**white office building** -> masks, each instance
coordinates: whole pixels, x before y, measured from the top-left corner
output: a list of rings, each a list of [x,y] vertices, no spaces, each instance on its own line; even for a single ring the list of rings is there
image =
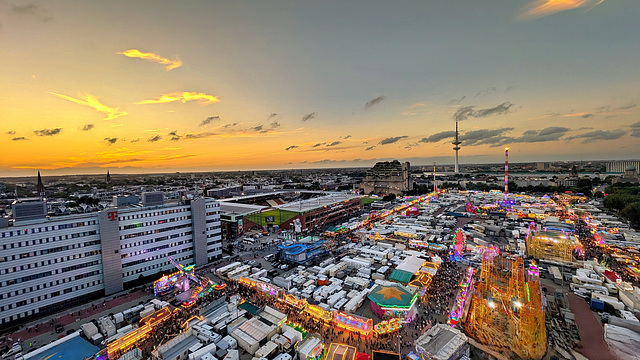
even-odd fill
[[[46,217],[46,205],[42,200],[13,204],[14,221],[0,220],[0,324],[23,322],[27,318],[49,313],[92,298],[113,294],[124,290],[128,283],[138,280],[142,277],[152,277],[163,271],[170,271],[174,269],[167,259],[168,255],[183,265],[194,264],[201,267],[220,257],[222,248],[218,203],[214,199],[204,198],[164,204],[161,196],[153,201],[143,196],[143,203],[132,206],[108,208],[99,212],[74,215]]]

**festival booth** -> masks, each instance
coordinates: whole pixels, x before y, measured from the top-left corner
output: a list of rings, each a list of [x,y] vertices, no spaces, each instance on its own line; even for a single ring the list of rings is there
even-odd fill
[[[373,326],[373,320],[370,318],[365,318],[357,315],[349,314],[339,311],[334,311],[334,320],[335,325],[346,330],[359,333],[365,335],[369,335],[372,330]]]
[[[357,351],[355,347],[344,344],[331,343],[327,352],[326,360],[355,360],[356,355]]]
[[[382,335],[395,332],[402,328],[402,320],[399,318],[390,318],[392,319],[385,320],[379,323],[374,326],[374,331],[378,334]]]
[[[309,304],[304,310],[307,314],[311,315],[312,318],[317,321],[321,321],[325,323],[330,323],[333,319],[333,313],[313,304]]]
[[[371,360],[401,360],[401,355],[398,353],[387,351],[378,350],[376,351],[372,351],[372,355]]]
[[[412,321],[416,316],[417,311],[415,305],[419,294],[416,288],[407,288],[399,284],[388,286],[376,285],[367,296],[371,301],[371,308],[374,314],[381,318],[398,317],[402,319],[406,322]]]
[[[300,342],[296,345],[296,349],[301,360],[320,360],[324,352],[324,343],[321,337],[317,335],[311,335],[304,340]]]

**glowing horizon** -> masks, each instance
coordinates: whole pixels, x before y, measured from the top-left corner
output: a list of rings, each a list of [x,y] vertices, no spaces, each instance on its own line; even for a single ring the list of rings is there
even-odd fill
[[[6,75],[0,86],[0,149],[5,155],[0,162],[0,176],[28,175],[34,169],[70,174],[79,172],[102,173],[106,169],[129,172],[161,172],[373,166],[374,162],[397,159],[417,165],[452,164],[455,156],[451,144],[457,120],[460,128],[460,163],[500,163],[506,146],[513,163],[534,161],[635,159],[640,138],[639,97],[640,80],[628,75],[639,72],[640,43],[631,35],[637,24],[633,10],[640,10],[640,4],[595,0],[530,0],[526,8],[499,0],[451,5],[410,0],[401,6],[385,4],[378,7],[356,0],[361,7],[320,3],[293,5],[285,3],[216,4],[197,0],[187,7],[161,0],[154,6],[117,0],[109,4],[63,1],[30,5],[28,12],[11,6],[0,17],[5,54],[0,61]],[[320,19],[334,18],[330,27]]]

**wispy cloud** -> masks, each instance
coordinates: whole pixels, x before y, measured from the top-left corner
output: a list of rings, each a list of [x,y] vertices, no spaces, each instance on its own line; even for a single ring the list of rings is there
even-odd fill
[[[342,143],[341,141],[335,141],[326,145],[327,147],[331,147],[336,146]]]
[[[479,92],[473,96],[474,99],[479,97],[483,97],[497,91],[497,88],[495,87],[490,87],[488,88],[483,90]]]
[[[87,124],[82,127],[82,131],[87,131],[91,130],[95,127],[94,124]]]
[[[481,129],[477,130],[469,131],[465,133],[460,136],[460,141],[463,141],[463,146],[486,145],[495,145],[497,146],[502,144],[509,139],[504,135],[515,128],[500,128],[498,129]]]
[[[273,118],[278,116],[278,113],[272,113],[268,116],[267,120],[269,120]]]
[[[442,131],[444,132],[437,133],[425,138],[423,138],[418,142],[425,143],[432,143],[439,142],[445,139],[453,139],[455,136],[455,131]]]
[[[470,117],[479,118],[486,117],[494,115],[500,115],[508,113],[513,104],[509,102],[505,102],[490,108],[482,108],[478,109],[474,106],[465,106],[458,109],[455,113],[453,117],[454,119],[459,121],[468,119]]]
[[[184,103],[188,101],[198,101],[202,104],[209,104],[216,103],[220,101],[218,97],[210,95],[204,93],[194,92],[175,92],[177,93],[162,94],[159,98],[155,99],[145,100],[137,102],[136,104],[160,104],[169,103],[177,101]]]
[[[368,110],[375,105],[378,104],[383,101],[386,97],[387,96],[381,95],[383,96],[379,96],[365,103],[364,108],[366,110]]]
[[[132,143],[135,143],[140,141],[140,138],[137,138],[129,141]]]
[[[348,139],[352,137],[352,135],[346,135],[344,138],[344,139]]]
[[[236,121],[235,123],[232,123],[226,124],[222,127],[224,128],[228,128],[237,126],[238,124]]]
[[[539,130],[528,130],[524,132],[521,136],[510,140],[510,142],[525,143],[533,143],[540,142],[555,141],[560,140],[560,138],[568,134],[571,129],[564,127],[552,126]]]
[[[161,135],[157,135],[152,137],[146,140],[149,142],[156,142],[162,139],[162,136]]]
[[[533,0],[529,5],[522,10],[520,15],[516,18],[523,21],[530,20],[547,16],[560,12],[584,7],[588,7],[592,8],[604,2],[604,0]]]
[[[16,131],[7,131],[7,134],[10,135],[15,135],[16,133]]]
[[[391,144],[395,143],[404,138],[408,138],[408,136],[399,136],[395,137],[389,137],[382,140],[377,144],[381,145]]]
[[[637,104],[633,103],[632,104],[624,105],[625,106],[620,106],[615,109],[619,110],[627,110],[633,108],[637,106]]]
[[[178,59],[174,60],[171,60],[154,53],[142,52],[137,49],[129,49],[117,54],[120,54],[130,58],[138,58],[144,60],[152,61],[164,65],[166,65],[165,70],[168,71],[181,67],[183,65],[182,61]]]
[[[326,142],[321,142],[323,143],[317,143],[312,146],[314,148],[319,147],[326,144]]]
[[[305,122],[306,121],[316,118],[318,114],[316,113],[318,112],[314,112],[306,114],[301,118],[301,121]]]
[[[271,128],[277,128],[281,126],[281,124],[277,121],[273,121],[270,125]]]
[[[583,112],[576,112],[578,113],[565,114],[561,116],[566,117],[574,117],[589,118],[593,117],[594,115],[593,113]]]
[[[178,134],[177,130],[175,130],[171,132],[167,135],[171,138],[168,140],[173,141],[178,141],[183,136]]]
[[[217,135],[217,134],[210,132],[201,132],[203,133],[199,133],[193,134],[194,133],[189,133],[184,136],[185,139],[197,139],[204,138]]]
[[[328,159],[324,159],[322,160],[313,161],[310,163],[319,164],[337,163],[347,162],[345,161],[347,160],[336,160]]]
[[[96,96],[89,94],[84,94],[80,99],[76,99],[72,97],[66,95],[50,92],[52,94],[66,100],[82,105],[90,107],[99,112],[107,114],[107,117],[103,120],[111,120],[128,114],[126,111],[122,111],[118,108],[113,108],[103,104],[98,100]]]
[[[53,19],[53,17],[41,9],[39,5],[34,3],[28,3],[21,5],[11,5],[11,12],[15,14],[27,16],[31,16],[36,19],[44,23],[49,21]]]
[[[11,139],[14,141],[29,140],[25,137],[15,137]]]
[[[370,146],[365,149],[365,151],[369,151],[374,149],[376,146],[374,145],[375,146]]]
[[[640,121],[630,125],[631,129],[631,131],[630,135],[634,137],[640,137]]]
[[[459,98],[450,100],[448,103],[448,105],[456,105],[462,103],[463,100],[465,100],[466,96],[462,96]]]
[[[286,148],[285,147],[285,151],[287,151],[297,148],[298,148],[300,147],[296,145],[292,145],[290,146]]]
[[[54,129],[48,129],[34,130],[34,134],[38,136],[53,136],[59,134],[62,130],[62,128],[56,128]]]
[[[220,116],[209,116],[202,121],[199,126],[202,127],[209,124],[214,121],[218,121],[220,120]]]
[[[613,130],[597,130],[588,132],[574,136],[566,138],[567,140],[578,139],[583,139],[583,143],[587,143],[592,141],[603,140],[615,140],[620,138],[626,134],[626,131],[619,129]]]
[[[104,138],[104,139],[107,143],[107,145],[111,145],[117,142],[118,138]]]

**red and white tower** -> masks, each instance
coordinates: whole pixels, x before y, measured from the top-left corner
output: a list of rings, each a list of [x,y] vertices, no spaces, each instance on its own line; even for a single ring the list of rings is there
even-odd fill
[[[436,164],[434,161],[433,166],[433,183],[434,193],[437,194],[437,190],[436,175]]]
[[[505,185],[505,191],[504,189],[505,196],[508,192],[508,155],[509,147],[505,148],[505,175],[504,179]]]

